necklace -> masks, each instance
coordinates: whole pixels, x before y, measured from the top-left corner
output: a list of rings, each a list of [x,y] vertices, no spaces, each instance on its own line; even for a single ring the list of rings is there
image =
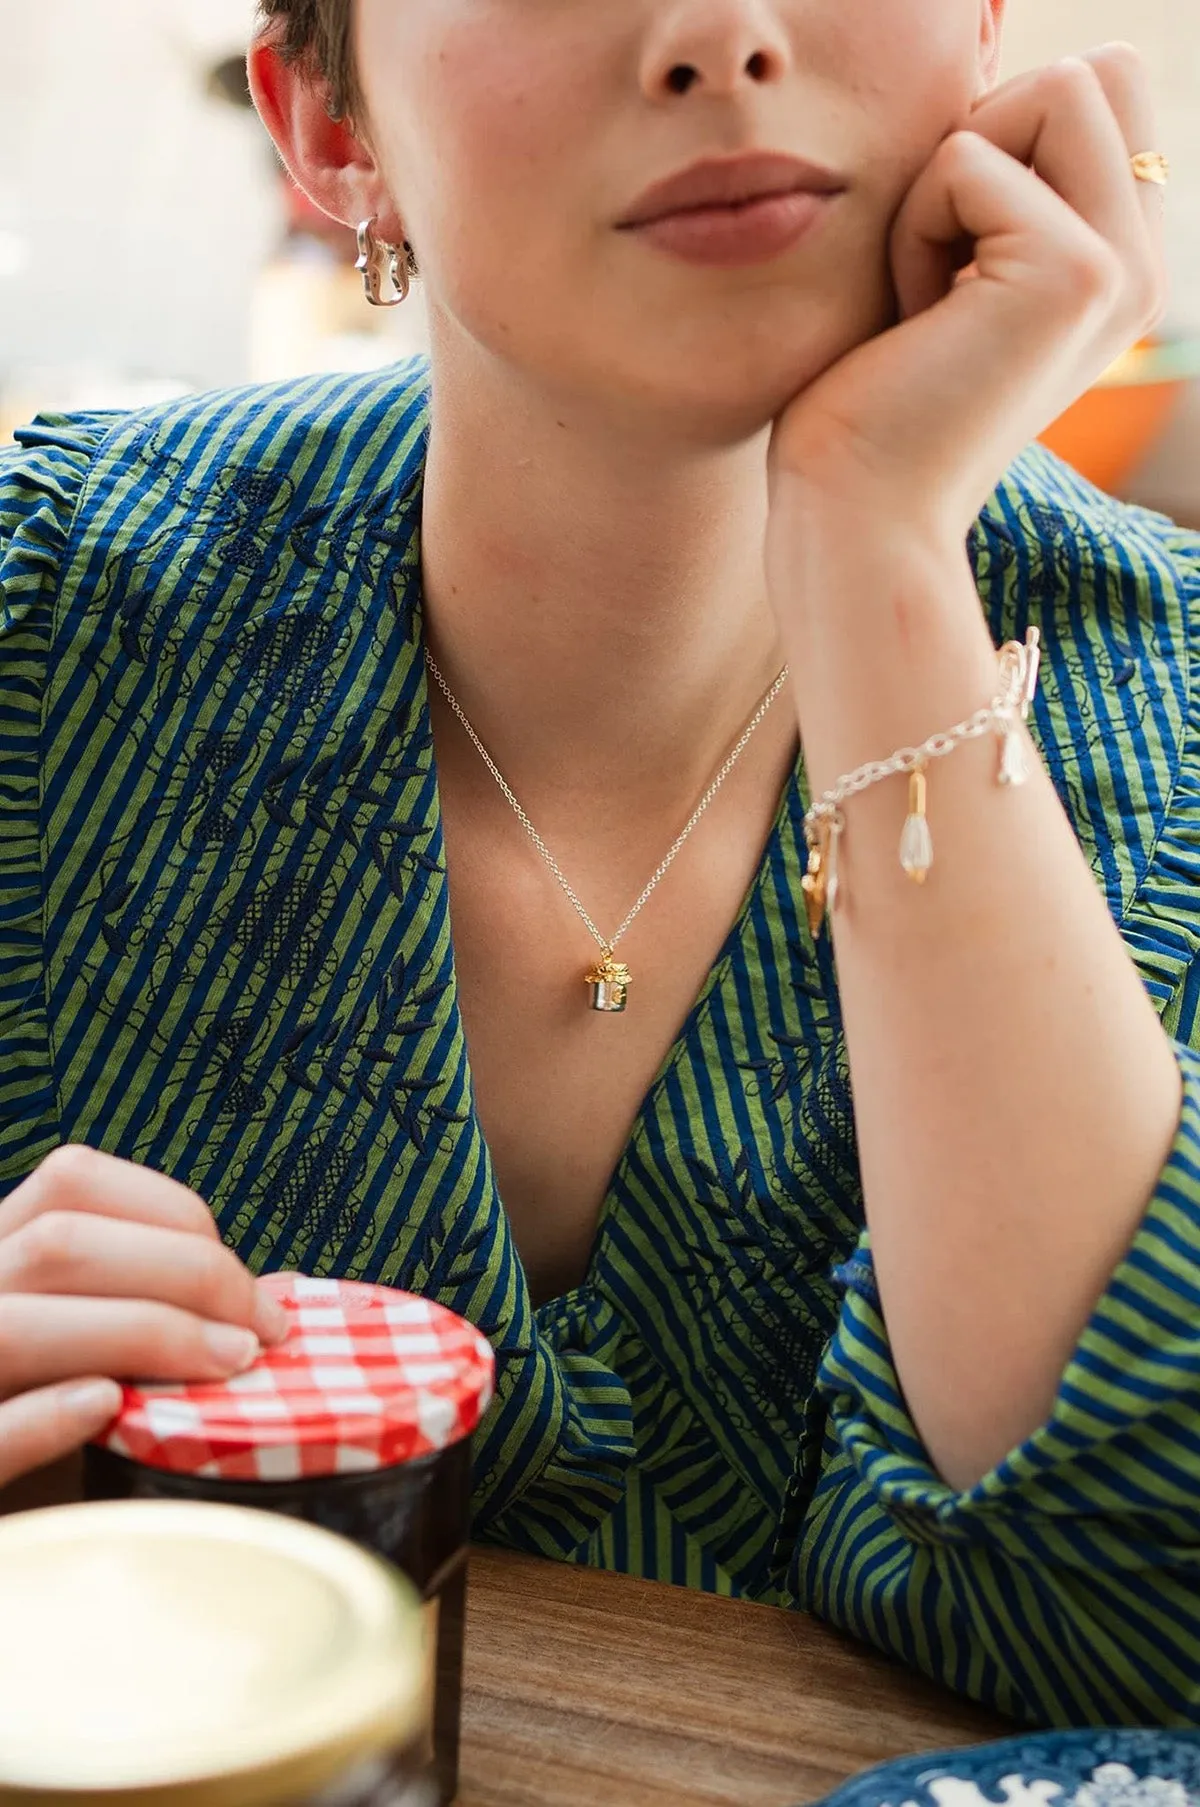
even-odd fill
[[[616,947],[649,900],[739,760],[746,747],[788,679],[790,669],[785,666],[768,691],[683,828],[616,932],[604,937],[500,771],[451,690],[431,654],[426,651],[427,668],[540,855],[600,949],[601,958],[584,976],[591,993],[591,1009],[605,1013],[620,1013],[626,1010],[632,976],[628,967],[616,958]]]

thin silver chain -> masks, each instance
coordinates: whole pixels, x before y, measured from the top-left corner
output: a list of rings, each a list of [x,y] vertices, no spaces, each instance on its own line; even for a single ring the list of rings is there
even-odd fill
[[[846,801],[891,776],[909,774],[932,760],[945,758],[963,743],[1011,725],[1019,714],[1028,714],[1037,675],[1038,636],[1033,632],[1026,646],[1012,641],[1000,650],[1002,689],[989,707],[982,708],[947,731],[934,734],[918,747],[902,748],[886,760],[868,762],[843,777],[808,810],[804,824],[811,833],[822,821],[840,820],[842,806]]]
[[[612,938],[604,937],[500,771],[451,690],[431,654],[426,651],[426,664],[441,692],[552,874],[603,953],[612,953],[661,882],[684,845],[739,760],[752,737],[788,680],[790,667],[785,666],[767,692],[743,732],[696,807],[688,821]]]

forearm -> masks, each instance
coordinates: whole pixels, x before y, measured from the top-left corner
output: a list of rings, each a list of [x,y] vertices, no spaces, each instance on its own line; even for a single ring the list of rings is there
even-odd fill
[[[1174,1056],[1040,761],[1024,788],[996,785],[997,744],[991,737],[967,744],[929,770],[929,812],[937,856],[927,885],[912,885],[896,857],[907,798],[904,779],[889,780],[848,803],[841,858],[846,903],[833,920],[869,1226],[892,1350],[914,1419],[936,1464],[950,1485],[968,1487],[1044,1420],[1080,1334],[1138,1228],[1179,1123],[1180,1079]],[[993,698],[997,665],[963,548],[930,546],[901,527],[864,529],[871,513],[792,485],[788,545],[800,554],[787,573],[775,572],[812,790],[817,794],[848,769],[945,728]]]

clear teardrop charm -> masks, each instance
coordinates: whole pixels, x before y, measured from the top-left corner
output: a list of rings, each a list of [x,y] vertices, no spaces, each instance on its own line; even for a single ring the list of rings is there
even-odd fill
[[[925,771],[919,766],[910,776],[909,814],[904,825],[900,846],[900,863],[906,873],[915,883],[923,884],[933,863],[933,843],[926,812],[927,792]]]
[[[828,877],[827,884],[827,908],[830,915],[839,908],[842,892],[839,864],[839,850],[840,838],[843,831],[843,819],[839,814],[831,821],[828,847],[826,856]]]
[[[933,863],[933,844],[928,822],[924,816],[914,814],[907,817],[901,841],[900,862],[907,875],[916,883],[923,884]]]
[[[1016,787],[1023,785],[1029,777],[1029,764],[1019,732],[1014,727],[1005,733],[998,782],[1003,786]]]

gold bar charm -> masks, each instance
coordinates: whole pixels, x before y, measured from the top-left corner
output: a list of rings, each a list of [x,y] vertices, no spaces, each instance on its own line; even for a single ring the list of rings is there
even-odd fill
[[[826,920],[837,908],[841,894],[838,854],[844,819],[839,811],[835,816],[821,819],[817,827],[808,831],[809,857],[808,869],[801,881],[810,932],[814,941],[819,940]]]
[[[924,884],[933,863],[933,844],[927,818],[927,783],[924,766],[919,766],[911,773],[909,791],[909,814],[905,823],[900,846],[900,864],[914,883]]]
[[[818,837],[810,840],[808,868],[801,881],[810,933],[815,943],[820,938],[826,914],[828,890],[828,877],[825,854],[827,843],[827,830],[822,822]]]

